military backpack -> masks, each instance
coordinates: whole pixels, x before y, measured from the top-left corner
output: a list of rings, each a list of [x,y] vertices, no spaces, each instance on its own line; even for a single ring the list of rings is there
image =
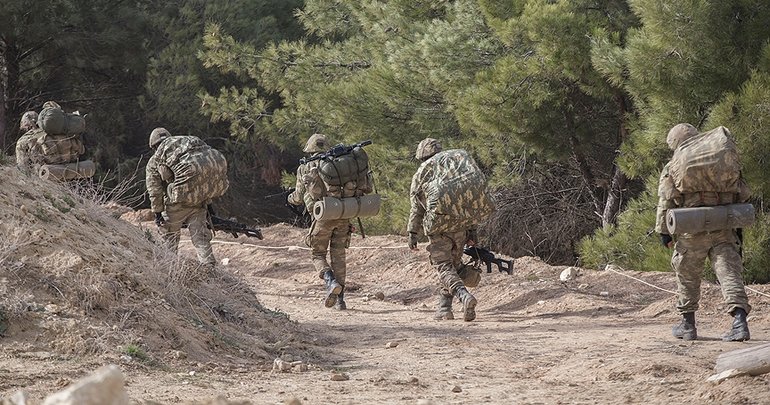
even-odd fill
[[[487,218],[495,209],[494,201],[487,190],[487,178],[467,151],[460,149],[441,151],[423,163],[425,165],[432,165],[433,176],[425,186],[424,191],[426,199],[426,212],[423,219],[424,230],[427,235],[465,230],[469,229]]]
[[[229,187],[229,182],[227,176],[227,161],[223,154],[196,137],[186,136],[169,137],[158,148],[175,148],[172,152],[167,155],[170,159],[167,163],[168,170],[161,168],[160,173],[164,181],[168,182],[167,197],[170,203],[188,206],[199,206],[224,195]],[[169,141],[173,143],[166,145]]]
[[[736,145],[728,129],[721,126],[714,129],[685,140],[675,150],[669,166],[669,173],[674,183],[674,187],[682,194],[706,192],[729,193],[739,193],[740,189],[741,168],[739,156]]]

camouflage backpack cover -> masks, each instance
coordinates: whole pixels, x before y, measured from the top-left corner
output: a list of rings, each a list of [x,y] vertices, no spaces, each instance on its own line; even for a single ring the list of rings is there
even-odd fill
[[[319,161],[317,166],[318,170],[318,175],[323,182],[328,195],[340,198],[352,197],[356,197],[371,193],[373,188],[369,165],[369,159],[367,154],[362,147],[355,147],[348,153],[337,156],[324,158]]]
[[[728,129],[721,126],[714,129],[685,140],[675,150],[669,166],[669,173],[677,190],[682,193],[712,192],[727,193],[739,193],[740,189],[741,168],[739,156],[736,145]]]
[[[173,175],[173,181],[169,181],[167,189],[167,197],[170,203],[191,206],[199,206],[225,194],[230,185],[227,176],[227,161],[223,154],[196,137],[188,136],[176,136],[165,139],[158,148],[176,148],[171,152],[167,154],[170,169]]]
[[[433,177],[426,185],[424,190],[426,199],[426,211],[423,221],[424,230],[428,235],[469,229],[487,218],[495,209],[494,202],[487,190],[487,178],[467,151],[460,149],[441,151],[422,164],[433,165]]]
[[[36,158],[42,164],[64,164],[78,161],[81,155],[85,153],[85,149],[80,135],[53,135],[46,133],[43,129],[37,128],[34,135],[36,144],[35,150]]]

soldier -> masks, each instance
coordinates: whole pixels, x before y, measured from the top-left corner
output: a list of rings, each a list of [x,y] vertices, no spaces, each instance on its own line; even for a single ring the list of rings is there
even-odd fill
[[[22,116],[20,123],[20,131],[24,134],[17,140],[15,152],[17,167],[23,172],[28,174],[32,172],[33,168],[36,164],[40,164],[40,151],[37,145],[38,134],[42,131],[37,126],[38,113],[34,111],[27,111]]]
[[[180,238],[180,228],[187,223],[192,243],[196,249],[198,261],[209,270],[213,270],[216,262],[211,245],[212,234],[208,226],[207,208],[210,209],[211,199],[204,196],[189,196],[190,192],[180,188],[184,178],[189,177],[189,166],[182,165],[188,157],[198,152],[212,150],[207,144],[196,136],[173,136],[164,128],[156,128],[150,133],[149,146],[155,152],[146,165],[146,185],[152,209],[155,215],[155,222],[161,231],[169,249],[176,252]],[[203,179],[209,182],[206,186],[219,187],[216,178]]]
[[[320,278],[324,280],[327,292],[324,304],[326,308],[335,307],[340,310],[346,310],[347,306],[344,300],[344,292],[346,277],[346,248],[350,245],[352,226],[349,219],[321,220],[314,219],[305,240],[306,245],[311,248],[312,263],[318,272]],[[317,174],[320,160],[314,160],[300,165],[297,170],[295,190],[287,196],[287,203],[297,206],[305,205],[310,212],[315,203],[327,195],[327,190]],[[307,154],[316,155],[329,149],[329,144],[325,135],[316,133],[309,138],[303,150]],[[330,259],[327,262],[327,252]]]
[[[61,109],[60,105],[54,101],[48,101],[43,104],[43,109],[39,115],[32,111],[26,112],[22,118],[22,125],[26,128],[31,128],[17,141],[16,150],[16,158],[19,169],[28,174],[36,173],[42,165],[61,165],[79,161],[85,150],[80,134],[47,134],[40,122],[33,126],[32,116],[39,122],[44,117],[46,109]]]
[[[746,318],[751,308],[749,304],[742,278],[743,267],[740,252],[742,241],[742,230],[732,229],[677,235],[675,244],[667,226],[666,219],[667,210],[675,208],[712,206],[746,202],[750,196],[749,188],[736,168],[733,172],[738,181],[720,185],[721,190],[701,190],[693,192],[683,192],[677,189],[677,183],[672,176],[673,159],[665,165],[661,174],[658,189],[659,198],[655,230],[660,234],[662,244],[666,247],[674,249],[671,265],[677,276],[678,292],[677,310],[682,316],[682,322],[671,329],[674,337],[686,340],[697,340],[697,331],[695,323],[695,312],[699,307],[701,275],[703,271],[705,258],[709,258],[720,284],[728,312],[734,319],[731,330],[722,338],[726,341],[749,341],[750,335]],[[699,134],[696,128],[689,124],[683,123],[672,127],[667,136],[667,143],[670,149],[674,151],[687,140]],[[697,179],[690,178],[688,184],[698,184]]]
[[[423,162],[412,178],[410,193],[411,199],[411,209],[407,229],[409,233],[409,248],[415,252],[418,242],[418,234],[422,228],[429,241],[428,250],[431,264],[435,267],[439,278],[438,301],[438,308],[434,317],[438,320],[449,320],[454,319],[452,308],[453,297],[457,296],[463,305],[464,321],[471,321],[475,319],[476,298],[468,291],[464,281],[458,273],[461,269],[464,244],[473,246],[477,240],[475,225],[470,227],[451,227],[447,230],[437,233],[432,233],[425,229],[423,221],[427,211],[427,188],[434,179],[434,170],[433,159],[435,155],[442,151],[441,145],[436,139],[426,138],[418,144],[415,157]],[[451,204],[458,204],[462,201],[454,199]]]

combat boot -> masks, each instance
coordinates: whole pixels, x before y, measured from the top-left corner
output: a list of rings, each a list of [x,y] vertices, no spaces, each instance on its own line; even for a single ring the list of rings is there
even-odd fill
[[[341,291],[338,296],[337,302],[335,306],[336,309],[341,310],[346,310],[347,308],[346,304],[344,300],[344,293],[345,287],[346,286],[342,285]]]
[[[695,313],[693,312],[682,314],[682,322],[672,328],[672,333],[674,337],[688,341],[697,339],[697,330],[695,324]]]
[[[456,295],[463,304],[463,309],[464,315],[463,317],[464,321],[470,321],[474,320],[476,316],[475,309],[477,303],[476,299],[464,286],[457,288]]]
[[[738,308],[733,311],[734,319],[732,325],[732,329],[721,339],[724,341],[746,341],[750,339],[750,334],[747,322],[747,315],[746,311],[742,308]]]
[[[342,291],[342,286],[335,280],[332,270],[327,270],[324,274],[324,279],[327,291],[327,295],[324,303],[325,307],[329,308],[333,307],[336,303],[339,295]]]
[[[453,320],[454,318],[452,310],[452,302],[454,297],[451,295],[446,295],[442,293],[439,293],[439,301],[438,308],[434,316],[434,319],[439,320]]]

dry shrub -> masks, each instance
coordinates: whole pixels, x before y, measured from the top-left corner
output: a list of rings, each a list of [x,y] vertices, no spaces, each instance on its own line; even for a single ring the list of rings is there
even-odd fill
[[[582,237],[590,233],[601,224],[599,216],[595,214],[589,191],[578,173],[565,165],[555,164],[546,168],[538,165],[531,166],[522,180],[515,186],[499,193],[497,197],[498,210],[482,228],[492,249],[514,257],[529,256],[537,256],[551,264],[574,264],[577,260],[575,247]]]

